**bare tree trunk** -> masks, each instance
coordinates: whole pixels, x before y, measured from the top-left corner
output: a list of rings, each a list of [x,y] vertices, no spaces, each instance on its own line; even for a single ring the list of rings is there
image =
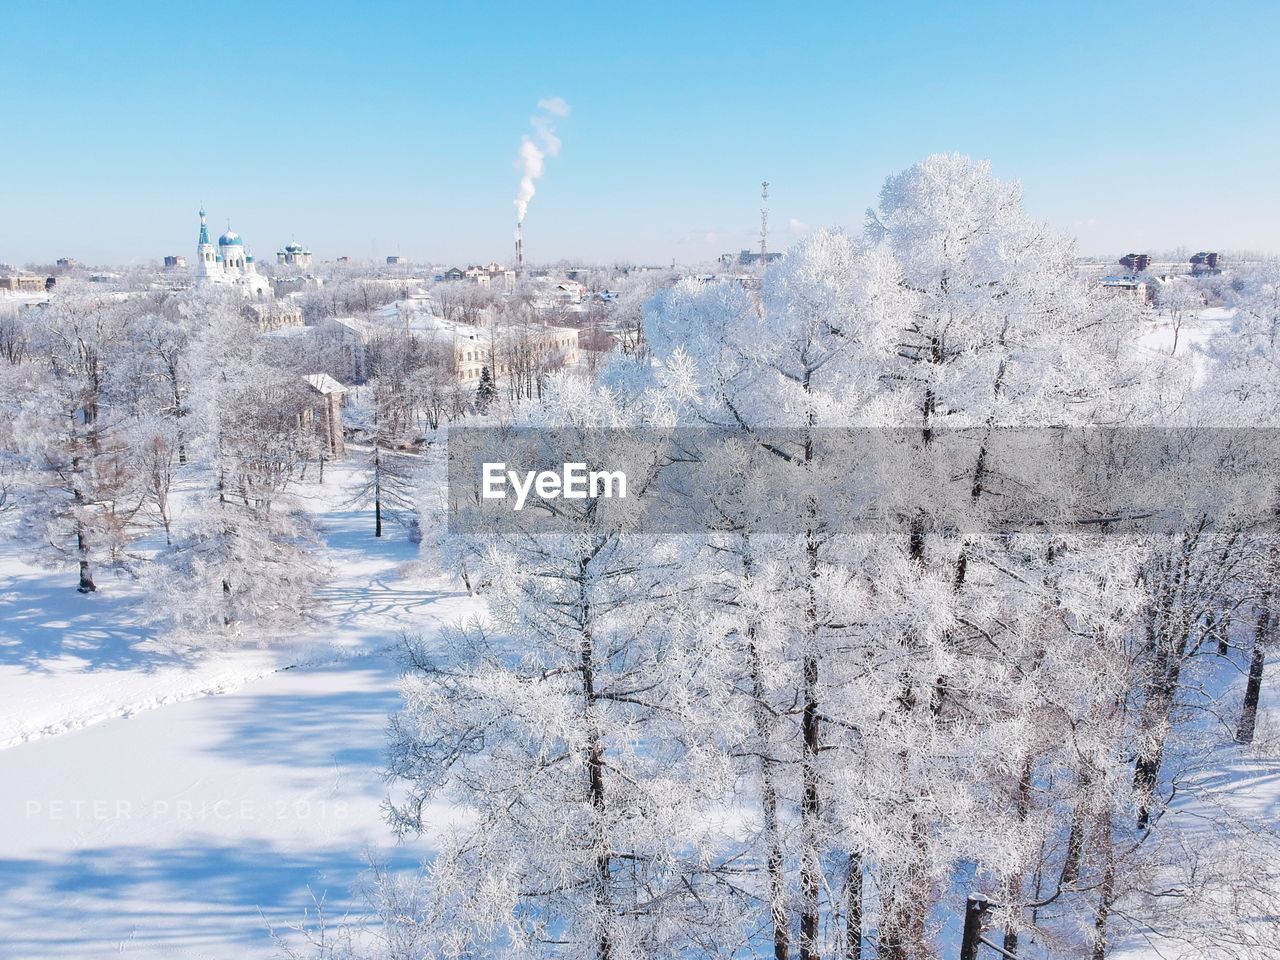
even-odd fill
[[[1148,721],[1148,732],[1154,742],[1136,758],[1134,782],[1139,798],[1137,828],[1142,831],[1149,825],[1157,791],[1166,735],[1164,731],[1173,705],[1175,681],[1161,680],[1149,694],[1149,702],[1155,704]]]
[[[818,668],[816,655],[811,651],[806,653],[803,662],[803,698],[802,729],[803,743],[802,774],[803,792],[801,809],[804,846],[801,869],[802,904],[800,940],[800,960],[820,960],[818,940],[820,876],[820,856],[818,830],[820,810],[817,763],[819,744],[819,726],[817,696]]]
[[[880,960],[909,960],[911,931],[914,924],[911,892],[914,882],[912,865],[908,865],[901,877],[895,877],[882,867],[877,887],[880,900],[877,955]],[[909,555],[913,562],[923,567],[925,560],[925,525],[922,513],[911,520],[908,544]],[[899,706],[904,716],[911,713],[919,700],[909,674],[903,673],[903,691],[899,699]],[[927,445],[932,439],[932,431],[927,422],[933,404],[931,391],[927,390],[925,402],[925,424],[922,441]],[[912,812],[912,838],[918,843],[920,832],[919,816]],[[906,775],[909,757],[903,750],[899,755],[904,773],[904,782],[908,782]],[[941,703],[931,696],[931,709]],[[936,682],[932,689],[939,689]]]
[[[862,960],[863,914],[863,858],[860,852],[851,852],[848,857],[848,866],[846,886],[846,947],[845,954],[846,960]]]
[[[610,960],[612,949],[609,918],[612,911],[611,896],[611,857],[604,825],[606,802],[604,783],[604,746],[596,715],[597,699],[594,683],[594,646],[591,605],[586,593],[587,560],[579,561],[579,614],[581,629],[580,666],[582,677],[584,719],[587,727],[585,761],[588,783],[588,799],[596,815],[595,904],[598,914],[595,950],[596,960]]]
[[[1086,769],[1081,771],[1078,778],[1077,793],[1073,809],[1060,880],[1060,885],[1074,884],[1078,879],[1083,850],[1086,812],[1090,799],[1092,773]]]
[[[375,538],[382,538],[383,531],[381,496],[381,482],[380,453],[375,441],[374,468],[375,473],[374,482]]]
[[[1092,960],[1105,960],[1108,943],[1107,928],[1110,910],[1114,898],[1115,876],[1115,859],[1113,841],[1111,834],[1110,813],[1104,817],[1101,840],[1104,845],[1104,870],[1099,892],[1099,902],[1095,919],[1095,928]]]
[[[77,590],[83,594],[96,591],[96,586],[92,578],[90,563],[90,549],[83,523],[77,522],[77,548],[79,559],[79,582]]]
[[[803,688],[802,729],[802,794],[801,812],[803,843],[801,870],[801,911],[800,960],[820,960],[819,927],[821,873],[821,858],[819,834],[820,805],[818,775],[818,757],[820,746],[820,725],[818,697],[817,608],[816,581],[818,573],[818,545],[816,537],[816,505],[811,502],[809,507],[810,517],[806,533],[807,595],[803,641],[805,646],[802,659]],[[806,441],[806,463],[811,457],[811,441]]]
[[[760,751],[762,817],[767,848],[766,863],[769,885],[775,960],[789,960],[789,919],[785,895],[784,859],[777,814],[776,762],[770,754],[771,746],[768,717],[764,704],[766,694],[763,678],[763,668],[756,643],[756,625],[752,622],[747,629],[747,652],[753,699],[752,712],[756,735]],[[751,557],[743,557],[744,572],[749,576],[751,569]]]
[[[1032,760],[1030,754],[1025,758],[1019,781],[1016,812],[1020,823],[1025,823],[1029,815],[1032,783]],[[1008,882],[1005,898],[1006,903],[1011,907],[1022,902],[1022,890],[1024,878],[1020,871]],[[1003,948],[1008,955],[1016,956],[1019,938],[1019,926],[1011,920],[1006,924],[1003,941]]]
[[[1228,656],[1229,650],[1231,619],[1231,612],[1228,602],[1224,599],[1220,613],[1214,624],[1214,629],[1217,635],[1217,654],[1222,657]]]
[[[1265,652],[1271,629],[1273,619],[1270,611],[1270,593],[1264,595],[1258,615],[1254,645],[1244,698],[1242,712],[1236,738],[1237,742],[1244,744],[1252,743],[1255,735],[1256,723],[1265,663]]]
[[[1144,732],[1152,741],[1139,754],[1135,761],[1134,784],[1140,799],[1136,828],[1143,830],[1149,825],[1163,759],[1163,752],[1178,688],[1182,663],[1181,658],[1186,648],[1188,633],[1185,623],[1174,623],[1173,628],[1176,632],[1174,641],[1165,640],[1163,635],[1171,616],[1165,615],[1160,626],[1148,626],[1150,648],[1154,651],[1153,676],[1147,685],[1142,720]]]

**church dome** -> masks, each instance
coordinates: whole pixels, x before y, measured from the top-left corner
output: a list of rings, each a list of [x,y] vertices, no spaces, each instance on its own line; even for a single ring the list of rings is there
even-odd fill
[[[285,252],[293,254],[299,254],[304,252],[304,247],[295,240],[285,245]]]
[[[243,239],[236,233],[229,229],[217,239],[220,246],[229,246],[234,245],[243,246]]]

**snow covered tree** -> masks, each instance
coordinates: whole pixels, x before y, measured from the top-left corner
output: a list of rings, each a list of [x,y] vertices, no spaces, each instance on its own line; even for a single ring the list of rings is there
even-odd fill
[[[145,508],[154,514],[164,530],[166,543],[172,543],[173,508],[171,495],[181,459],[185,456],[181,429],[176,423],[166,418],[151,417],[142,420],[132,428],[133,440],[130,444],[132,452],[132,468],[135,472]]]
[[[246,501],[241,497],[225,494],[216,500],[199,499],[183,520],[178,536],[167,554],[160,557],[161,567],[156,571],[152,601],[160,617],[190,629],[218,627],[236,631],[246,625],[265,627],[292,626],[306,618],[313,609],[313,596],[323,577],[322,561],[317,558],[313,528],[308,515],[286,502]]]
[[[121,559],[122,550],[140,533],[133,522],[142,500],[136,485],[125,426],[130,411],[113,394],[112,367],[122,356],[127,315],[121,303],[90,299],[64,299],[42,311],[32,329],[32,355],[41,370],[31,392],[21,400],[16,440],[29,471],[27,488],[22,498],[25,519],[36,539],[56,555],[74,554],[79,570],[77,588],[82,594],[96,591],[95,566]]]
[[[187,441],[199,453],[200,469],[193,474],[194,488],[175,527],[171,546],[159,556],[151,577],[156,615],[191,628],[217,626],[236,631],[246,624],[273,626],[293,624],[307,615],[324,572],[322,560],[316,556],[314,523],[296,502],[290,488],[304,468],[312,435],[304,414],[309,398],[299,373],[273,366],[262,344],[234,301],[212,297],[201,305],[208,312],[193,353],[194,384],[184,425]]]
[[[416,539],[417,533],[416,503],[417,497],[417,458],[402,448],[410,442],[404,433],[405,419],[394,414],[397,405],[394,393],[378,381],[373,385],[371,402],[373,421],[368,437],[370,448],[366,455],[364,468],[352,492],[350,503],[357,506],[372,505],[374,513],[374,536],[382,538],[384,518],[402,525]]]
[[[128,332],[129,340],[140,347],[153,372],[156,391],[161,395],[157,410],[175,422],[176,436],[175,451],[179,464],[187,462],[181,422],[187,415],[187,397],[191,389],[190,353],[192,317],[193,310],[198,310],[199,299],[188,297],[179,302],[165,302],[132,318]]]
[[[516,529],[469,538],[471,562],[486,586],[489,615],[450,633],[444,645],[410,641],[404,708],[393,720],[390,770],[401,788],[390,809],[397,831],[410,835],[432,827],[436,803],[457,803],[474,814],[449,832],[430,871],[429,956],[491,955],[622,960],[718,953],[737,892],[737,867],[718,857],[713,813],[726,788],[724,755],[703,741],[716,727],[724,692],[706,683],[705,651],[693,622],[679,614],[681,587],[669,578],[677,559],[648,539],[629,536],[626,516],[602,498],[556,502],[565,530],[534,536]],[[579,429],[591,461],[628,464],[632,483],[653,469],[656,451],[615,446],[627,421],[606,393],[593,393],[573,378],[551,377],[543,406],[520,424]]]
[[[1037,838],[1053,835],[1058,821],[1029,802],[1044,776],[1060,763],[1061,732],[1043,728],[1061,691],[1041,663],[1072,660],[1081,632],[1105,638],[1099,657],[1121,660],[1125,632],[1107,626],[1133,609],[1123,572],[1104,578],[1108,590],[1062,590],[1063,569],[1108,570],[1120,547],[1083,543],[1055,513],[1031,518],[1050,525],[1042,535],[992,535],[1023,478],[999,430],[1088,423],[1130,380],[1124,347],[1137,329],[1128,316],[1091,301],[1077,275],[1070,245],[1026,218],[1016,189],[961,157],[934,157],[889,181],[863,248],[838,235],[816,234],[765,275],[758,299],[736,287],[683,284],[657,300],[646,329],[648,343],[668,371],[692,355],[695,421],[739,430],[760,458],[798,469],[788,488],[811,504],[790,538],[714,534],[716,555],[735,559],[720,581],[727,607],[741,612],[737,636],[776,636],[769,673],[778,702],[767,702],[769,750],[758,732],[748,755],[769,757],[758,782],[775,780],[780,769],[799,778],[778,788],[797,824],[782,870],[765,828],[756,861],[774,889],[784,875],[787,895],[770,895],[774,954],[783,955],[797,940],[800,956],[859,955],[869,940],[883,957],[922,957],[930,951],[929,917],[962,862],[976,863],[1013,903],[1033,899],[1020,889],[1033,872]],[[860,428],[879,436],[879,463],[896,483],[850,487],[818,462],[823,433]],[[863,507],[869,490],[889,524],[876,534],[852,532],[843,518]],[[1011,946],[1023,921],[1014,906],[1007,913]],[[765,427],[790,427],[790,445],[765,435]],[[771,603],[792,617],[750,615]],[[747,576],[743,544],[751,543],[750,566],[769,577]],[[740,689],[753,690],[749,653]],[[767,599],[745,602],[767,582]]]
[[[1234,319],[1230,331],[1213,339],[1206,349],[1213,362],[1210,379],[1212,396],[1221,404],[1218,410],[1225,425],[1249,432],[1257,444],[1267,445],[1269,433],[1280,426],[1280,309],[1280,261],[1271,260],[1244,272],[1238,282]],[[1275,599],[1273,588],[1276,559],[1280,552],[1274,533],[1253,536],[1255,564],[1250,580],[1252,608],[1244,619],[1252,621],[1246,683],[1237,731],[1239,742],[1250,742],[1253,737],[1267,651],[1276,630]],[[1261,511],[1273,510],[1280,499],[1280,492],[1274,484],[1255,491]],[[1225,654],[1229,629],[1221,626],[1222,650]]]
[[[1045,694],[1026,682],[1051,680],[1030,668],[1059,645],[1072,650],[1079,626],[1124,603],[1104,597],[1066,597],[1052,587],[1065,545],[1086,555],[1101,548],[1100,563],[1111,549],[1068,538],[1070,517],[1049,520],[1047,535],[1017,541],[980,532],[1001,529],[989,519],[993,497],[1017,496],[1019,460],[1001,452],[1001,431],[1046,425],[1079,426],[1109,422],[1117,392],[1133,383],[1127,347],[1135,332],[1126,315],[1090,298],[1075,268],[1071,243],[1030,219],[1022,209],[1019,187],[994,179],[988,165],[955,156],[933,156],[886,182],[878,209],[869,213],[868,239],[892,254],[915,301],[891,355],[881,358],[885,388],[905,397],[919,425],[919,453],[943,482],[915,506],[908,539],[910,557],[936,585],[949,585],[946,607],[951,623],[942,633],[941,673],[909,699],[930,704],[922,719],[928,737],[958,744],[978,734],[994,745],[991,732],[1027,724],[1019,700]],[[925,906],[909,858],[904,873],[878,884],[882,906],[881,955],[911,957],[920,951]],[[977,534],[952,535],[930,504],[955,502],[939,495],[956,475],[970,488],[966,508],[978,522]],[[1048,598],[1072,615],[1059,626],[1031,621],[1032,630],[1009,629]],[[1030,761],[1034,782],[1040,760],[1015,738],[991,755],[996,774],[1003,750],[1013,749],[1013,770],[1024,770]],[[1025,818],[1015,801],[1007,827],[1013,837]],[[918,827],[924,836],[937,835],[930,816]],[[933,791],[927,780],[908,790]],[[985,867],[1004,873],[997,861]]]
[[[490,369],[487,365],[482,368],[479,382],[476,393],[476,408],[478,412],[485,413],[496,398],[497,392]]]
[[[742,771],[758,784],[758,842],[753,859],[765,876],[760,899],[767,907],[773,954],[786,957],[797,940],[801,958],[817,958],[828,948],[857,952],[862,940],[863,844],[833,818],[843,762],[853,763],[858,739],[843,692],[872,657],[871,637],[847,622],[853,608],[867,602],[855,570],[879,564],[874,541],[848,535],[838,517],[856,506],[856,493],[839,464],[818,457],[824,432],[883,423],[884,411],[876,407],[874,373],[863,358],[906,304],[891,261],[876,255],[860,258],[853,244],[840,234],[818,233],[792,252],[783,265],[767,273],[759,300],[739,287],[680,284],[657,300],[647,321],[646,339],[673,379],[692,381],[692,423],[713,423],[740,436],[754,476],[781,474],[780,487],[794,491],[794,532],[782,532],[763,511],[769,500],[742,497],[730,478],[713,498],[726,522],[713,536],[712,550],[720,569],[717,605],[737,622],[729,636],[740,654],[738,683],[751,737],[737,749],[757,768]],[[724,450],[725,464],[732,478],[734,451]],[[797,829],[782,831],[794,816]]]
[[[1159,286],[1157,296],[1157,307],[1170,318],[1173,334],[1170,350],[1171,355],[1176,354],[1182,328],[1187,319],[1194,316],[1195,312],[1204,306],[1204,295],[1196,281],[1186,277],[1173,277]]]

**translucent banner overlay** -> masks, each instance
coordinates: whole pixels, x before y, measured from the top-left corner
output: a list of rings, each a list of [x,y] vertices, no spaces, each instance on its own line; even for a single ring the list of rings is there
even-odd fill
[[[1173,530],[1201,522],[1247,526],[1273,522],[1280,465],[1280,428],[1034,428],[898,429],[774,428],[755,430],[715,429],[455,428],[448,433],[448,529],[455,534],[572,534],[592,527],[638,534],[674,534],[737,530],[787,534],[818,528],[830,533],[894,532],[908,527],[973,535],[1045,528],[1103,532]]]

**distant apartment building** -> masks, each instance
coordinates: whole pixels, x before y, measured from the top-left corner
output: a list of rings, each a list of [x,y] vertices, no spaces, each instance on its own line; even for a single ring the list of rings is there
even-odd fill
[[[299,276],[273,277],[271,282],[276,298],[282,298],[292,293],[296,293],[311,289],[317,289],[323,286],[323,278],[311,275]]]
[[[780,252],[768,252],[763,254],[759,252],[743,249],[736,255],[726,253],[719,258],[721,265],[727,267],[735,265],[748,266],[759,264],[763,258],[766,264],[780,260],[784,255]]]
[[[253,303],[245,306],[243,314],[255,322],[260,332],[265,333],[288,329],[300,328],[304,326],[304,319],[301,309],[289,301],[276,301],[264,303]]]
[[[0,289],[12,293],[36,293],[45,291],[47,287],[46,278],[31,274],[22,273],[0,276]]]
[[[1151,256],[1147,254],[1129,253],[1119,259],[1119,264],[1125,267],[1130,274],[1141,273],[1146,271],[1150,267],[1152,260]]]
[[[65,270],[69,270],[79,266],[79,261],[73,258],[64,258],[66,257],[57,259],[56,266],[60,269]]]
[[[461,384],[478,385],[484,368],[489,367],[493,378],[500,383],[507,376],[517,375],[526,369],[559,365],[571,366],[580,362],[579,331],[569,327],[530,324],[490,330],[469,325],[440,322],[439,335],[452,339],[455,375]]]
[[[478,386],[483,368],[488,367],[499,384],[507,377],[525,375],[531,370],[543,370],[578,364],[580,358],[579,331],[573,328],[536,322],[482,326],[448,320],[436,315],[430,299],[424,296],[410,298],[378,308],[373,314],[380,321],[408,331],[452,357],[452,371],[458,382],[466,386]],[[347,318],[330,321],[334,325],[340,325],[354,348],[369,342],[377,328]]]
[[[408,263],[408,258],[400,255],[390,255],[386,257],[386,265],[403,265]]]
[[[318,332],[335,344],[346,365],[348,372],[347,377],[354,382],[363,382],[367,373],[368,346],[374,337],[373,329],[367,321],[354,317],[335,317],[322,320],[318,326]]]
[[[1191,273],[1198,276],[1209,275],[1217,275],[1222,272],[1220,255],[1216,252],[1201,251],[1190,257]]]
[[[468,281],[482,287],[509,290],[514,289],[517,279],[516,272],[495,262],[484,265],[470,265],[465,269],[454,267],[439,275],[437,279],[448,282]]]
[[[163,259],[165,268],[185,268],[188,264],[187,257],[180,255],[166,255]]]

